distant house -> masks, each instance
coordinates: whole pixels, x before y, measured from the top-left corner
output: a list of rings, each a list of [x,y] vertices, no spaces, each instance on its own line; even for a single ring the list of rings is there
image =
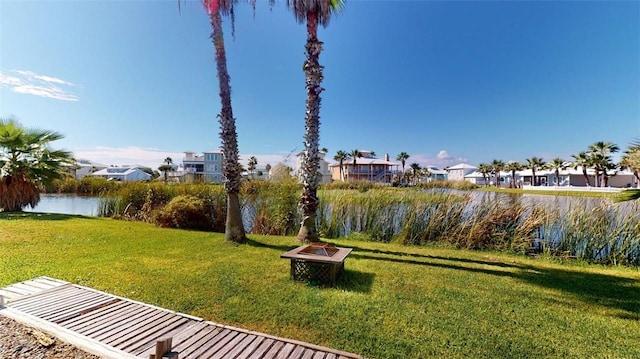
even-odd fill
[[[320,151],[319,170],[320,176],[319,183],[330,183],[332,180],[331,173],[329,170],[329,163],[323,158],[327,153]],[[297,169],[296,174],[299,179],[302,173],[303,152],[299,152],[297,155]]]
[[[187,182],[202,181],[212,183],[222,183],[224,178],[222,169],[223,167],[223,155],[221,150],[214,150],[210,151],[207,151],[200,155],[194,153],[189,151],[185,152],[185,156],[182,164],[184,179]]]
[[[356,157],[354,166],[353,159],[343,162],[343,174],[346,181],[365,180],[375,182],[391,183],[394,175],[400,174],[398,170],[400,163],[390,162],[388,153],[383,159],[376,158],[371,151],[363,150],[358,150],[362,157]],[[332,180],[341,180],[340,173],[340,163],[334,163],[329,166]]]
[[[106,178],[105,179],[125,182],[151,180],[151,175],[145,172],[138,167],[108,167],[101,170],[92,173],[89,176]]]
[[[75,179],[80,179],[89,175],[97,171],[104,169],[109,166],[101,164],[85,159],[77,159],[75,163],[76,167],[75,167],[73,172]]]
[[[459,165],[452,166],[445,168],[447,175],[448,180],[452,180],[457,181],[465,180],[465,176],[479,169],[475,166],[463,163],[457,164]]]
[[[430,181],[442,180],[446,180],[447,178],[447,172],[446,170],[440,169],[434,166],[425,166],[424,169],[428,170],[430,174],[430,175],[427,180]]]

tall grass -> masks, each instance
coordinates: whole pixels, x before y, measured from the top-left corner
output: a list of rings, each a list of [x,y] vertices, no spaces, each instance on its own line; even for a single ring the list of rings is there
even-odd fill
[[[473,197],[470,193],[457,191],[425,191],[418,188],[369,187],[357,185],[351,189],[334,189],[330,186],[323,186],[318,192],[320,203],[318,209],[317,224],[320,235],[327,239],[356,236],[367,240],[387,243],[394,241],[410,245],[422,245],[432,242],[446,242],[461,248],[501,250],[522,253],[538,251],[548,255],[611,264],[640,265],[640,206],[638,202],[613,204],[610,199],[603,198],[600,204],[588,206],[586,201],[569,207],[560,203],[544,204],[512,194],[493,194]],[[222,231],[226,206],[226,196],[222,186],[201,184],[165,185],[161,183],[138,183],[125,185],[103,198],[100,214],[125,219],[154,222],[159,212],[177,195],[191,195],[204,200],[205,207],[216,224],[212,227]],[[301,188],[297,182],[275,183],[263,181],[248,181],[242,188],[242,204],[246,231],[255,234],[292,235],[298,232],[301,217],[297,207]]]

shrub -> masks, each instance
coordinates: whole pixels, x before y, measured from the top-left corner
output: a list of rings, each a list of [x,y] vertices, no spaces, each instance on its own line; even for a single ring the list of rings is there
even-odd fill
[[[165,207],[154,212],[153,221],[158,227],[181,228],[188,229],[207,230],[211,230],[213,223],[206,204],[203,200],[191,195],[179,195],[171,200]]]

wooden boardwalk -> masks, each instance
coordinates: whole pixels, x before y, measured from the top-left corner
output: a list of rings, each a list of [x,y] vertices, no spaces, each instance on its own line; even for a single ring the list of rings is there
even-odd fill
[[[106,358],[149,358],[149,354],[155,353],[156,340],[172,337],[173,351],[178,352],[180,359],[191,358],[286,359],[335,359],[362,358],[358,355],[324,347],[214,323],[195,317],[142,303],[48,277],[41,277],[0,288],[0,314],[48,332],[87,351]]]

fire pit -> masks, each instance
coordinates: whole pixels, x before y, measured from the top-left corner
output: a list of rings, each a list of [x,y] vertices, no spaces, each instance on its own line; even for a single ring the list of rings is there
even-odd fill
[[[352,250],[351,248],[342,248],[333,246],[329,244],[320,243],[316,244],[307,245],[296,248],[281,255],[281,258],[289,258],[291,261],[291,276],[294,280],[307,281],[305,280],[317,281],[323,284],[327,284],[334,285],[337,278],[341,276],[344,270],[344,262],[346,258]]]

